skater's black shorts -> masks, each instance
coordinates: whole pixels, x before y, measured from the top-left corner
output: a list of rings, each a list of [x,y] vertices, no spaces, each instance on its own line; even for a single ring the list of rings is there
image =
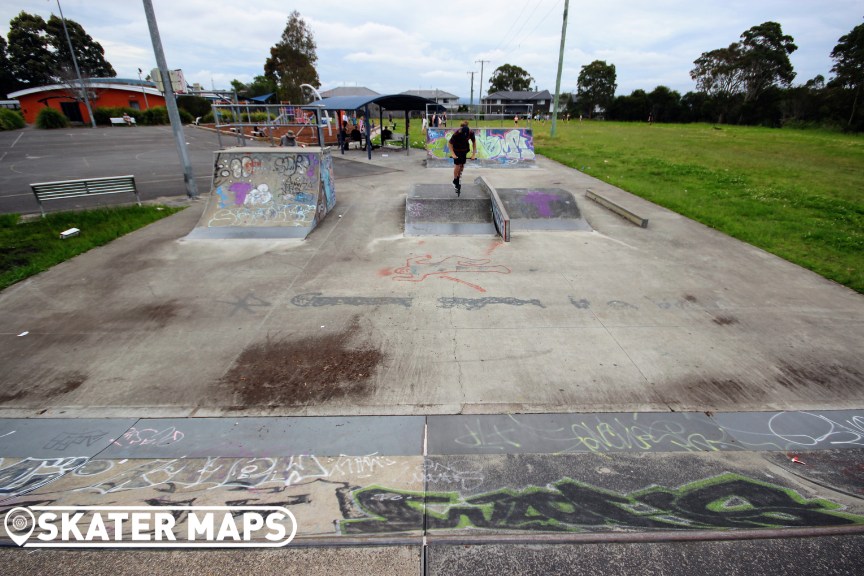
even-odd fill
[[[456,158],[454,158],[454,164],[457,165],[462,165],[466,164],[467,160],[467,152],[465,153],[455,152]]]

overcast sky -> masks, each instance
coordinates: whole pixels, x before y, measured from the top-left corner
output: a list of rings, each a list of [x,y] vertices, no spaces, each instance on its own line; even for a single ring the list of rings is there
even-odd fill
[[[181,68],[187,80],[209,88],[229,88],[232,78],[247,82],[261,73],[271,46],[278,42],[291,10],[298,9],[316,40],[321,91],[340,86],[365,86],[383,94],[419,89],[442,89],[467,99],[471,90],[470,71],[474,71],[475,100],[480,92],[480,60],[484,60],[483,92],[487,92],[490,73],[501,64],[516,64],[529,72],[538,87],[554,93],[565,0],[439,0],[429,2],[399,0],[333,1],[256,0],[252,2],[213,0],[152,0],[169,68]],[[863,0],[570,0],[561,92],[575,91],[580,68],[597,59],[617,66],[618,95],[665,85],[683,94],[696,88],[688,74],[700,53],[730,45],[747,29],[767,21],[780,22],[784,33],[793,37],[799,49],[790,56],[797,75],[795,83],[799,85],[820,74],[830,79],[830,53],[841,35],[849,33],[864,17]],[[156,65],[142,3],[138,0],[60,0],[64,16],[81,24],[90,36],[100,42],[119,77],[137,78],[139,66],[146,72]],[[22,10],[47,18],[57,11],[57,0],[0,0],[0,34],[8,35],[9,21]]]

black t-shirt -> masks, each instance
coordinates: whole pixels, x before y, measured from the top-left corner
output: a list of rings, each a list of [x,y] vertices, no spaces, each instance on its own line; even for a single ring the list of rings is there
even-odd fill
[[[468,135],[463,134],[462,130],[458,130],[451,136],[450,143],[452,144],[454,152],[459,153],[466,153],[470,150],[469,141],[473,143],[476,146],[475,136],[473,131],[469,131]]]

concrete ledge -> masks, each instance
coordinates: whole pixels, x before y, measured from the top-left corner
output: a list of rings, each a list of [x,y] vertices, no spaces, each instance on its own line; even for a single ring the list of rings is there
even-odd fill
[[[510,224],[510,218],[497,191],[485,178],[481,176],[475,179],[475,183],[488,193],[490,197],[494,224],[498,233],[505,242],[509,242],[511,229]]]
[[[604,197],[589,189],[586,189],[586,197],[594,201],[639,226],[643,228],[647,228],[648,220],[637,215],[631,211]]]

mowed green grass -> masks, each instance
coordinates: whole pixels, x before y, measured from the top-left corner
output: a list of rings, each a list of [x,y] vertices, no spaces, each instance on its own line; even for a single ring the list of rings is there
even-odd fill
[[[573,121],[558,123],[556,138],[550,138],[550,124],[533,126],[536,152],[656,203],[807,268],[864,294],[864,137],[823,131],[704,125],[677,125]]]
[[[59,212],[31,221],[21,222],[17,214],[0,215],[0,290],[91,249],[109,243],[117,238],[177,212],[183,208],[144,205],[69,212]],[[79,228],[80,235],[60,240],[60,233],[71,228]]]

